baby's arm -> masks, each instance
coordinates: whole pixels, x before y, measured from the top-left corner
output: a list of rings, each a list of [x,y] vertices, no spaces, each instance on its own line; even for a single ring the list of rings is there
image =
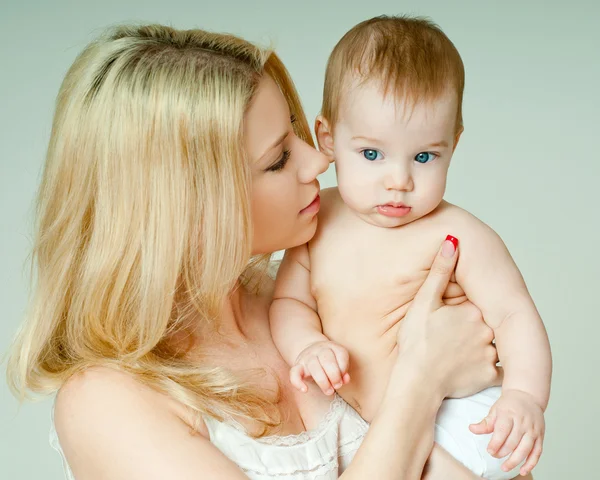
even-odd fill
[[[499,358],[505,372],[502,395],[484,422],[471,429],[476,433],[494,433],[488,448],[491,454],[500,458],[514,452],[504,465],[509,469],[513,468],[524,459],[528,459],[521,473],[528,473],[538,460],[541,450],[544,432],[543,412],[547,405],[550,391],[551,367],[550,347],[543,323],[518,269],[500,237],[490,228],[477,219],[469,215],[460,230],[461,254],[456,271],[456,278],[470,300],[480,308],[487,323],[494,330]]]
[[[270,319],[272,336],[285,361],[292,367],[290,371],[290,380],[293,386],[303,391],[308,391],[303,379],[311,376],[325,394],[331,394],[349,381],[348,368],[348,354],[346,349],[328,339],[323,333],[320,319],[317,313],[317,303],[311,292],[310,275],[310,262],[307,244],[286,251],[277,275],[273,300],[270,310]]]
[[[549,342],[544,326],[519,270],[499,236],[489,227],[470,215],[466,227],[461,233],[461,254],[456,271],[456,279],[471,302],[479,307],[488,325],[494,330],[499,357],[505,372],[503,389],[519,390],[530,394],[538,405],[545,411],[550,391],[551,361]]]

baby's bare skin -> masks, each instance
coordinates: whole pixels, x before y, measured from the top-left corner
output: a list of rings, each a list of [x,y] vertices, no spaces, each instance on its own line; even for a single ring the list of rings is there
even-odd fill
[[[287,251],[278,274],[273,302],[270,312],[273,338],[291,368],[291,384],[304,391],[307,387],[303,379],[312,378],[327,395],[336,390],[368,420],[373,418],[386,384],[395,353],[396,331],[427,274],[440,243],[448,234],[460,239],[459,257],[455,273],[455,282],[447,292],[448,302],[458,303],[467,299],[480,309],[485,320],[494,333],[498,355],[505,372],[502,394],[484,420],[469,427],[474,434],[493,434],[486,451],[500,459],[514,452],[504,467],[511,469],[524,459],[529,458],[521,473],[528,473],[541,453],[544,430],[543,412],[548,401],[551,369],[550,351],[546,331],[517,266],[499,236],[492,229],[467,212],[443,200],[450,161],[463,129],[456,121],[457,97],[449,91],[434,100],[412,104],[401,96],[384,95],[376,82],[351,88],[342,105],[336,126],[323,117],[317,117],[316,132],[320,148],[335,160],[338,187],[324,192],[316,237],[309,243]]]
[[[366,223],[349,210],[339,196],[337,189],[329,189],[322,192],[322,207],[317,234],[308,246],[311,265],[311,290],[316,301],[324,335],[347,348],[351,358],[349,372],[352,380],[338,391],[341,396],[358,410],[365,419],[370,420],[373,416],[384,391],[395,356],[397,328],[428,273],[430,265],[438,250],[440,242],[451,229],[457,217],[469,218],[469,214],[458,208],[445,202],[429,215],[401,228],[382,228]],[[446,293],[448,303],[459,303],[466,300],[463,290],[453,282]]]

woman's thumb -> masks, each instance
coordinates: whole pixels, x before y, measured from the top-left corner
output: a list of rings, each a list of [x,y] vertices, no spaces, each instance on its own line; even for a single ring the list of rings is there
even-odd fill
[[[423,284],[419,290],[415,298],[415,302],[422,302],[430,305],[432,304],[441,305],[443,295],[447,287],[455,268],[458,257],[457,251],[458,245],[458,239],[450,235],[448,235],[443,243],[434,260],[429,273]]]

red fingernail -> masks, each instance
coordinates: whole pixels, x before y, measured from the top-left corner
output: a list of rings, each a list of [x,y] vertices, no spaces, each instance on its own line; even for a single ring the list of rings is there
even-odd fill
[[[443,257],[450,258],[454,256],[456,251],[457,251],[458,239],[450,235],[448,235],[442,245],[441,254]]]
[[[450,235],[447,235],[446,240],[452,242],[455,248],[456,250],[459,242],[458,239]]]

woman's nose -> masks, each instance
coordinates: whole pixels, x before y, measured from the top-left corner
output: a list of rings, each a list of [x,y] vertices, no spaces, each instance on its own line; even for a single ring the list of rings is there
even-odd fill
[[[327,170],[329,165],[329,158],[325,155],[304,142],[304,150],[302,153],[302,157],[301,164],[298,171],[298,178],[301,183],[312,183],[317,177],[319,175]]]

